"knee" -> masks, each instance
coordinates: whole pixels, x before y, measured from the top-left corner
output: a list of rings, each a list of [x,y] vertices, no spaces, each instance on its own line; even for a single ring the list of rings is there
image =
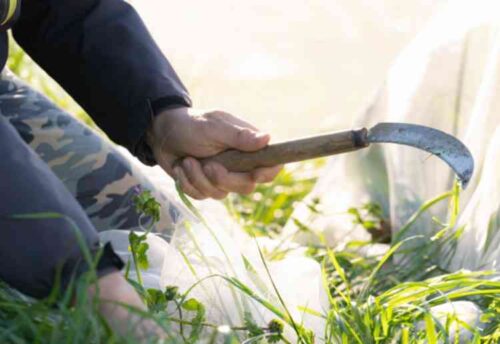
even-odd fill
[[[95,255],[99,248],[98,237],[84,237],[79,231],[78,227],[69,219],[62,217],[47,219],[12,219],[2,222],[2,234],[3,238],[0,244],[0,278],[13,287],[28,295],[38,298],[42,298],[48,296],[55,286],[63,289],[69,284],[70,280],[88,269],[89,265],[86,259]]]

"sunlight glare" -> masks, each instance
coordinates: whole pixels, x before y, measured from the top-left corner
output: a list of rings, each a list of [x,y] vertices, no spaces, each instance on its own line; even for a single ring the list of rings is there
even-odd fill
[[[245,56],[241,59],[239,59],[229,67],[225,74],[228,79],[264,80],[268,80],[286,77],[286,76],[293,75],[295,67],[288,61],[271,54],[262,52],[256,52]]]

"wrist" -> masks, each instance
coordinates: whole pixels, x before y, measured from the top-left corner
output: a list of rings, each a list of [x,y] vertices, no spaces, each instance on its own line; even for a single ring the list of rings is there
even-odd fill
[[[179,106],[172,108],[164,109],[156,113],[146,133],[146,143],[152,148],[154,148],[165,134],[165,129],[172,129],[180,123],[189,117],[188,108],[186,107]]]
[[[159,140],[161,139],[162,129],[164,124],[159,123],[172,122],[171,118],[179,115],[183,112],[187,114],[188,107],[177,105],[172,105],[166,108],[153,110],[153,115],[150,123],[144,134],[136,145],[134,152],[134,155],[143,163],[149,166],[153,166],[158,163],[154,153],[155,149],[159,144]]]

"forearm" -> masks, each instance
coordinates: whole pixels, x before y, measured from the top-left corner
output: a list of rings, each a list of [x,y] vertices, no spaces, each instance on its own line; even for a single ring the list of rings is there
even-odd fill
[[[20,19],[14,27],[14,37],[30,56],[39,64],[71,94],[93,118],[100,127],[116,142],[125,146],[134,153],[137,145],[144,134],[154,116],[152,105],[158,102],[162,105],[175,104],[186,106],[190,105],[188,93],[171,66],[152,38],[136,11],[123,0],[24,0]]]

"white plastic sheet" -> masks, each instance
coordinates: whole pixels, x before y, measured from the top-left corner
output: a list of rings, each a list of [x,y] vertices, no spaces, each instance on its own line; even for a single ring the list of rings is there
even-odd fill
[[[500,252],[498,245],[500,238],[499,214],[500,204],[499,176],[500,136],[500,12],[498,1],[452,1],[401,54],[392,67],[384,85],[371,106],[357,121],[360,126],[370,126],[380,121],[409,122],[431,126],[453,134],[465,142],[475,158],[476,170],[468,189],[461,193],[462,213],[457,228],[466,226],[455,257],[450,264],[451,268],[488,269],[499,269]],[[442,161],[424,152],[398,145],[381,145],[362,152],[331,158],[309,199],[319,198],[326,213],[319,216],[310,212],[307,207],[299,207],[293,216],[310,223],[335,245],[354,239],[364,240],[367,234],[359,228],[353,228],[351,218],[346,213],[348,208],[360,206],[368,202],[380,203],[390,221],[394,234],[424,202],[452,188],[453,172]],[[433,215],[445,222],[449,216],[447,203],[443,202],[432,208],[413,225],[411,234],[423,234],[427,239],[441,227],[432,220]],[[301,237],[299,241],[309,241],[310,237]],[[295,227],[291,223],[287,231],[293,231]]]
[[[141,274],[145,287],[163,290],[168,286],[177,286],[180,293],[185,293],[193,287],[187,298],[196,298],[205,306],[207,321],[217,324],[226,324],[232,326],[241,326],[245,324],[245,313],[251,314],[251,318],[260,326],[265,327],[276,315],[251,297],[225,280],[221,276],[233,277],[284,312],[272,283],[276,286],[287,308],[295,321],[319,334],[324,330],[324,319],[307,313],[304,309],[322,313],[328,308],[328,299],[322,283],[320,266],[317,262],[298,253],[289,255],[286,259],[267,263],[272,282],[260,257],[259,248],[264,251],[273,249],[279,242],[266,239],[255,240],[247,235],[231,218],[221,203],[206,201],[197,205],[210,224],[210,228],[196,220],[186,222],[177,229],[170,243],[153,234],[148,236],[149,249],[147,254],[150,265],[148,269]],[[128,246],[128,231],[112,230],[100,233],[102,241],[111,241],[116,252],[126,261],[132,258]],[[286,326],[285,331],[288,338],[294,338],[293,328]],[[132,264],[129,277],[135,279],[136,275]]]

